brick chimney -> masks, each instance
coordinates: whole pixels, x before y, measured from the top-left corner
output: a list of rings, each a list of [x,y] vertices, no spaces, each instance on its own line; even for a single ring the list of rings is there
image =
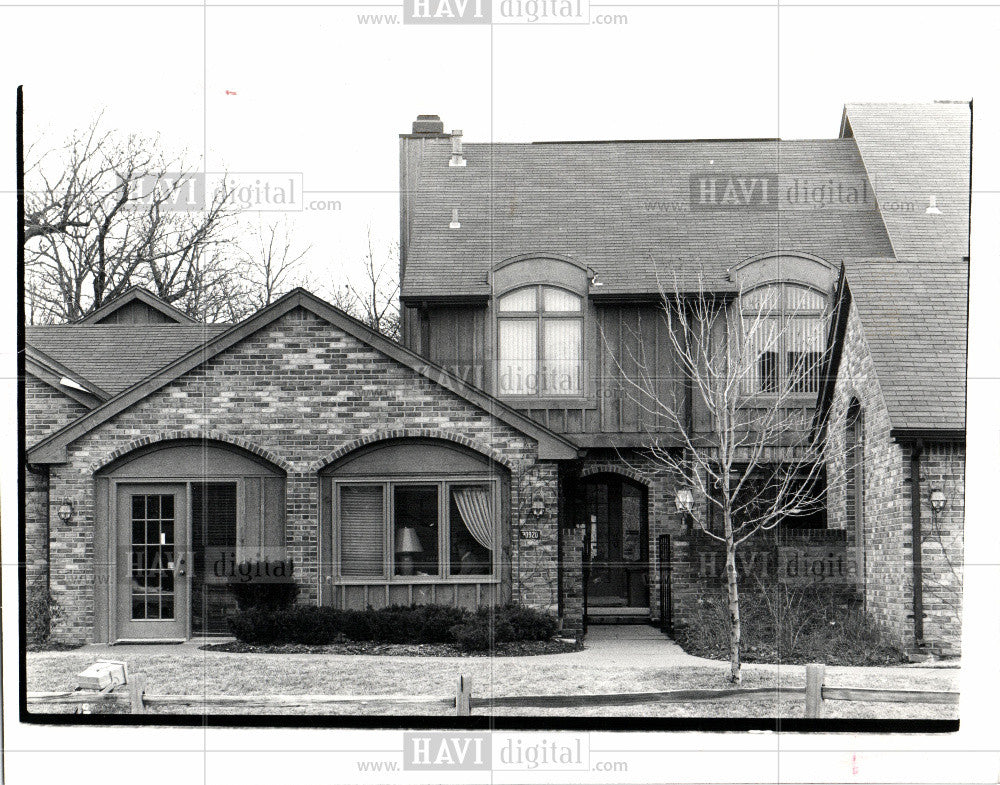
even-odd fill
[[[420,114],[412,125],[412,135],[444,135],[444,125],[438,115],[428,115]]]

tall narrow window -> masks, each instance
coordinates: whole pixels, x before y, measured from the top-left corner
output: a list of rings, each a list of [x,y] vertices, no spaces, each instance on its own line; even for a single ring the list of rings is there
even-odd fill
[[[583,394],[583,318],[582,297],[554,286],[529,286],[507,293],[498,299],[498,391],[503,396],[578,396]]]
[[[789,284],[774,284],[756,289],[743,295],[740,302],[742,327],[744,331],[749,363],[743,386],[746,395],[787,393],[812,394],[818,392],[820,370],[826,342],[825,297],[821,293],[805,287]]]
[[[382,485],[352,485],[340,486],[339,507],[340,514],[339,529],[339,559],[341,576],[350,577],[380,577],[384,575],[384,548],[385,534],[384,511],[384,491]]]
[[[394,519],[394,546],[395,563],[394,575],[436,576],[440,575],[438,491],[438,485],[396,485],[393,489]]]
[[[489,485],[457,485],[450,488],[449,537],[450,570],[452,575],[490,575],[493,569],[493,558],[497,545],[497,532],[493,509],[493,498]]]
[[[853,400],[848,410],[845,428],[845,515],[847,524],[854,532],[859,542],[863,542],[864,518],[864,475],[863,412],[857,400]]]

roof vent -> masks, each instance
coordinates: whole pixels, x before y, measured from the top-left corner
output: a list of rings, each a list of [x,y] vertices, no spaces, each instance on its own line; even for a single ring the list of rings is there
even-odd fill
[[[452,152],[449,164],[450,167],[466,167],[466,160],[463,155],[462,144],[462,130],[452,130],[451,134]]]
[[[412,133],[416,135],[422,135],[443,134],[445,126],[438,115],[419,115],[412,125]]]

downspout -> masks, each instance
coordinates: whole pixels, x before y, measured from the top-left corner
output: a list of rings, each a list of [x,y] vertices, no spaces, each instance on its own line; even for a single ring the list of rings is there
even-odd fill
[[[924,643],[923,614],[921,504],[921,483],[920,479],[921,459],[923,444],[921,439],[913,443],[910,461],[911,483],[911,518],[912,540],[913,588],[913,604],[914,632],[916,645],[922,647]]]

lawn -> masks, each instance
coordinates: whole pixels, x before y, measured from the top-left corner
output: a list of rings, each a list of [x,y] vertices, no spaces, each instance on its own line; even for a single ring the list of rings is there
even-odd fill
[[[28,691],[53,691],[69,689],[74,685],[74,675],[98,658],[124,659],[131,673],[145,674],[149,694],[391,694],[452,695],[460,673],[472,677],[473,696],[662,691],[677,689],[725,689],[725,664],[670,665],[662,668],[653,664],[631,665],[592,659],[583,652],[548,656],[491,658],[429,658],[311,654],[237,654],[203,651],[188,647],[167,652],[160,648],[147,654],[132,648],[118,655],[114,650],[28,653]],[[675,717],[802,717],[803,699],[797,694],[781,700],[755,699],[716,703],[648,704],[627,707],[576,709],[497,708],[493,713],[482,707],[474,712],[504,715]],[[957,690],[958,669],[829,667],[826,683],[841,686],[936,690]],[[926,704],[876,704],[826,702],[825,717],[878,718],[957,718],[957,707]],[[745,665],[744,687],[778,686],[801,687],[804,683],[804,667]],[[288,708],[272,713],[374,714],[451,714],[448,709],[423,706],[404,706],[389,712],[355,703],[330,707]],[[196,706],[177,710],[200,714]]]

